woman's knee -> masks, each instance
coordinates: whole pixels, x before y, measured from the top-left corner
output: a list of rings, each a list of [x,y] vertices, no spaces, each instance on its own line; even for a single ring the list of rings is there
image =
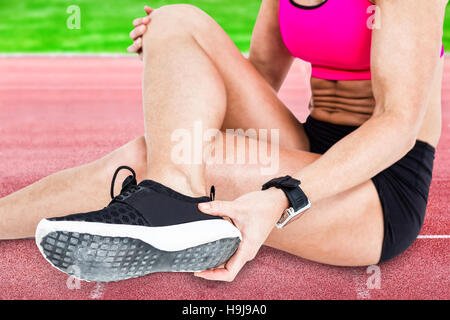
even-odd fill
[[[212,22],[209,16],[199,8],[192,5],[182,4],[175,4],[173,5],[167,5],[159,8],[152,12],[150,16],[152,19],[148,30],[144,36],[144,43],[148,37],[156,36],[158,38],[162,38],[195,34],[208,28],[208,24]]]
[[[151,14],[152,17],[156,16],[156,15],[175,16],[179,18],[191,18],[195,17],[196,18],[200,15],[205,13],[201,10],[201,9],[193,5],[187,4],[173,4],[169,5],[165,5],[153,11]]]

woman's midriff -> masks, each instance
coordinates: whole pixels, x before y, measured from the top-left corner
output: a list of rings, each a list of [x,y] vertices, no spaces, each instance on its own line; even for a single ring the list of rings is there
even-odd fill
[[[311,80],[312,97],[310,105],[311,116],[318,120],[342,125],[359,126],[369,119],[373,113],[375,108],[375,101],[370,80],[344,81],[338,81],[313,78]],[[425,117],[418,135],[417,139],[428,143],[434,147],[437,145],[441,131],[441,84],[442,74],[437,76]],[[409,107],[405,105],[404,108]]]

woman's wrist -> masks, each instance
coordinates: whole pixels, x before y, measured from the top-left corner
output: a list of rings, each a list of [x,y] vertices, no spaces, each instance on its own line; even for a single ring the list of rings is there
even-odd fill
[[[290,205],[289,201],[284,193],[281,189],[275,188],[269,188],[269,189],[262,191],[260,191],[264,193],[267,200],[270,206],[273,210],[270,210],[271,214],[270,218],[274,221],[274,223],[278,222],[282,214]]]

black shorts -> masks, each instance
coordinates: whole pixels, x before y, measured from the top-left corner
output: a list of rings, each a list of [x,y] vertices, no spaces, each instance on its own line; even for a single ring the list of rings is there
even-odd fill
[[[435,148],[427,143],[417,140],[415,145],[402,159],[373,177],[372,180],[377,190],[383,211],[384,219],[384,236],[380,263],[392,259],[408,248],[414,241],[419,233],[424,221],[425,213],[428,199],[429,187],[431,182],[433,165],[435,153]],[[323,154],[338,141],[359,127],[353,126],[338,125],[317,120],[309,116],[303,125],[310,142],[310,151],[314,153]]]

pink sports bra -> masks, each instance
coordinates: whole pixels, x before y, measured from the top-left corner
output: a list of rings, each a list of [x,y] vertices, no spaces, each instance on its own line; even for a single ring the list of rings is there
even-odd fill
[[[291,0],[280,0],[279,7],[279,22],[281,34],[285,45],[292,55],[312,64],[312,76],[316,78],[335,80],[371,80],[370,61],[372,30],[367,25],[369,19],[375,12],[367,9],[374,4],[367,0],[326,0],[321,4],[313,6],[303,6]]]

